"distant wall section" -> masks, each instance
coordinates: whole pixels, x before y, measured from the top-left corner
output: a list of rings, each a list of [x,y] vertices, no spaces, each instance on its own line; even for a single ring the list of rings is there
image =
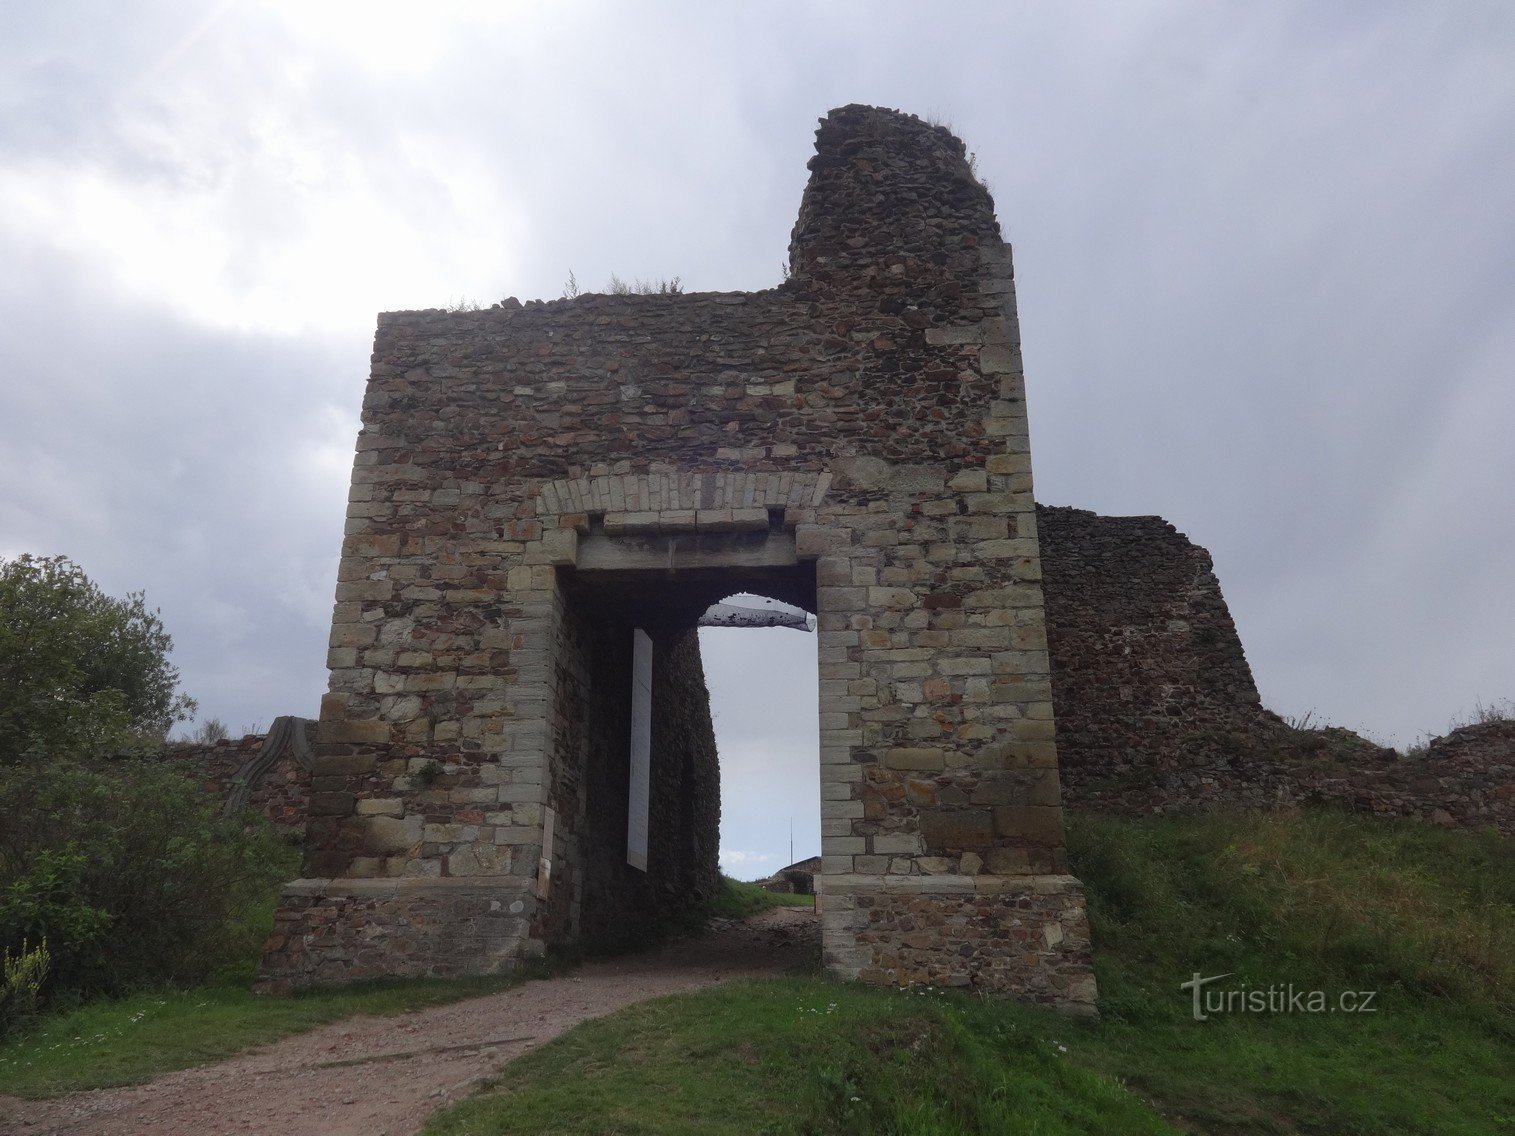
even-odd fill
[[[289,716],[277,718],[267,734],[249,734],[239,739],[224,739],[208,745],[181,743],[168,747],[164,755],[200,783],[203,789],[221,802],[229,815],[246,808],[267,818],[281,833],[304,833],[309,804],[312,762],[309,736],[314,723],[304,718]]]
[[[1062,777],[1071,797],[1093,782],[1145,770],[1174,769],[1209,761],[1216,752],[1235,749],[1238,741],[1272,733],[1274,723],[1262,711],[1256,686],[1208,554],[1160,517],[1106,517],[1081,509],[1037,505],[1037,514]]]

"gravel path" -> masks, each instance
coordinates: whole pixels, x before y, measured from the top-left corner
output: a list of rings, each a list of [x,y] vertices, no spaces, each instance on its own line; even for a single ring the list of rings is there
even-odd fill
[[[580,1022],[650,998],[708,987],[732,978],[779,974],[805,964],[812,956],[819,937],[818,920],[809,908],[771,908],[747,921],[721,921],[703,938],[681,940],[647,954],[582,966],[563,976],[528,982],[504,992],[392,1017],[346,1019],[216,1064],[173,1073],[143,1085],[92,1091],[36,1102],[0,1096],[0,1132],[22,1136],[65,1133],[93,1136],[404,1136],[416,1132],[433,1111],[465,1095],[511,1059],[563,1033]]]

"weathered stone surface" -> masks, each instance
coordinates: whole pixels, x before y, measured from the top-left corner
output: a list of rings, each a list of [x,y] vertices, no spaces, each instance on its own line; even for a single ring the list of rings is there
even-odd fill
[[[920,821],[922,834],[927,851],[951,853],[984,852],[995,845],[994,820],[988,810],[950,809],[936,809],[923,812]]]
[[[974,889],[1007,863],[1014,876],[1061,869],[1061,813],[1052,803],[1056,778],[1006,776],[1008,767],[1055,770],[1056,746],[1011,266],[989,196],[951,133],[901,113],[850,105],[823,119],[782,286],[750,295],[591,296],[468,312],[390,312],[379,320],[353,479],[363,507],[350,514],[338,580],[348,588],[334,613],[332,699],[322,705],[321,753],[368,759],[316,787],[330,812],[307,832],[307,869],[383,874],[408,884],[487,876],[520,890],[523,951],[583,935],[618,935],[704,895],[715,883],[717,804],[713,746],[692,630],[702,610],[733,591],[756,591],[816,612],[819,660],[824,884],[855,878],[886,892],[931,881],[918,926],[855,922],[845,902],[823,909],[839,972],[885,982],[923,973],[997,992],[1042,992],[1089,978],[1086,957],[1046,948],[1045,921],[1076,919],[1060,895],[1026,929],[1043,948],[1021,949],[1018,911],[1001,911]],[[339,888],[291,893],[284,940],[265,962],[270,977],[340,970],[350,931],[316,935],[326,919],[397,928],[416,912],[375,892],[355,907]],[[654,705],[646,870],[626,864],[631,629],[652,636]],[[462,925],[454,941],[401,932],[410,966],[466,968],[479,936]],[[502,807],[517,802],[543,809],[529,822]],[[966,919],[985,932],[970,945],[957,929]],[[459,918],[444,904],[426,918]]]

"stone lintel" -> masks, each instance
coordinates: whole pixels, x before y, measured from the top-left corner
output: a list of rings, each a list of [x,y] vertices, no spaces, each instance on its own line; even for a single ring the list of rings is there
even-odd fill
[[[579,572],[643,570],[681,570],[713,568],[789,567],[798,563],[793,532],[764,530],[760,532],[643,533],[614,536],[603,533],[593,533],[579,542],[577,565]]]

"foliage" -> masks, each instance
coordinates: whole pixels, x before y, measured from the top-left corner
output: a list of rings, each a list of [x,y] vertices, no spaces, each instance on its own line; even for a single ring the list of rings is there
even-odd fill
[[[680,277],[650,281],[637,278],[631,281],[624,281],[613,272],[605,289],[606,293],[612,295],[682,295],[682,285]]]
[[[228,727],[220,719],[213,717],[201,722],[190,736],[190,740],[195,744],[205,746],[212,745],[229,737]]]
[[[8,950],[0,953],[0,1040],[31,1017],[39,1005],[41,993],[50,965],[50,954],[44,938],[34,946],[24,940],[17,955],[13,958]]]
[[[1481,700],[1476,700],[1474,709],[1466,719],[1454,718],[1448,727],[1453,730],[1470,725],[1484,725],[1515,720],[1515,699],[1506,698],[1495,700],[1486,706]]]
[[[681,279],[677,276],[668,279],[646,280],[639,278],[627,281],[613,273],[601,293],[608,295],[680,295],[683,291]],[[563,287],[562,299],[574,299],[586,293],[571,270]]]
[[[175,767],[141,758],[94,765],[68,760],[0,768],[0,941],[6,951],[46,937],[53,957],[46,995],[52,999],[116,993],[148,982],[204,980],[249,945],[243,907],[261,898],[285,873],[285,849],[269,825],[219,818],[210,799]]]
[[[35,935],[51,941],[65,964],[63,971],[66,976],[70,964],[105,948],[104,940],[112,921],[108,912],[92,904],[85,889],[86,860],[70,842],[59,848],[42,848],[25,868],[0,890],[0,939],[12,943],[19,937],[23,947]]]
[[[148,609],[140,592],[118,599],[107,596],[67,557],[0,559],[0,766],[35,758],[111,753],[161,741],[173,723],[190,718],[195,703],[177,691],[178,671],[167,661],[172,644],[157,611]]]

